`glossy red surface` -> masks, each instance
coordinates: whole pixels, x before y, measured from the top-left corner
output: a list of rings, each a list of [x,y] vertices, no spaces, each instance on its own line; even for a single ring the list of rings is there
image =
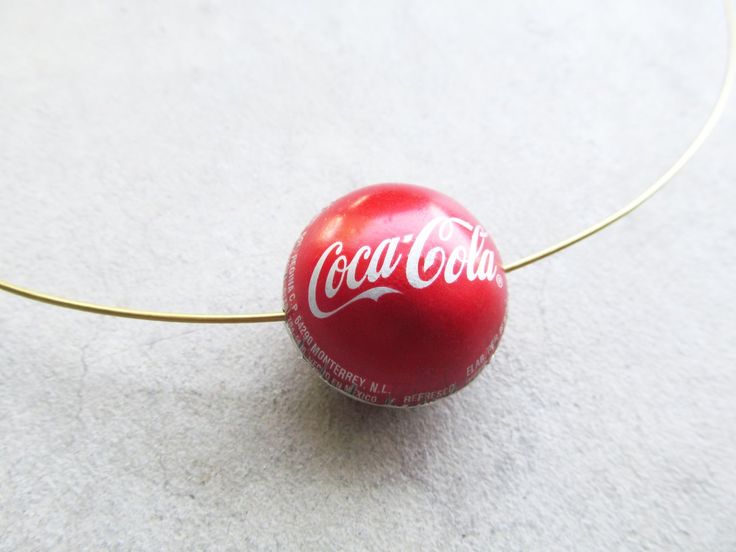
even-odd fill
[[[288,328],[303,355],[329,384],[359,400],[379,405],[412,406],[441,398],[463,387],[476,376],[493,355],[503,331],[507,298],[506,279],[497,250],[477,220],[463,207],[445,195],[426,188],[400,184],[382,184],[359,189],[335,201],[312,221],[299,238],[289,259],[284,284],[284,297]]]

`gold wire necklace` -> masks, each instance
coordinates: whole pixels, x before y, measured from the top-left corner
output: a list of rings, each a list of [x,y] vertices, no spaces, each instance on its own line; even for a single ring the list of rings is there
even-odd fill
[[[330,384],[358,399],[378,403],[371,397],[380,397],[379,404],[411,406],[430,401],[450,393],[474,378],[495,351],[505,322],[505,275],[562,251],[610,226],[633,212],[667,184],[689,161],[704,143],[723,114],[736,72],[736,17],[730,0],[723,0],[729,40],[725,73],[718,97],[703,126],[689,145],[669,168],[637,197],[604,219],[553,245],[510,263],[501,265],[490,239],[479,224],[468,222],[472,217],[440,194],[417,188],[365,188],[337,201],[316,219],[328,218],[317,236],[311,225],[300,237],[288,264],[284,287],[284,310],[275,312],[247,314],[196,314],[149,311],[109,306],[68,299],[29,289],[0,280],[0,290],[43,303],[96,314],[154,321],[187,323],[232,324],[287,321],[289,329],[302,353]],[[419,289],[429,289],[438,277],[442,286],[437,293],[447,294],[461,280],[473,286],[483,285],[482,291],[495,294],[484,308],[498,311],[487,339],[475,354],[476,360],[467,367],[465,379],[458,384],[407,394],[403,403],[395,404],[396,392],[381,395],[377,386],[385,384],[360,376],[365,370],[350,368],[350,353],[332,355],[324,344],[334,340],[329,332],[347,324],[353,330],[357,322],[349,317],[335,323],[336,327],[321,326],[324,320],[333,321],[356,301],[374,307],[389,305],[401,295],[407,296]],[[335,228],[335,221],[367,206],[362,204],[382,205],[390,210],[398,203],[419,198],[416,209],[429,204],[444,209],[442,217],[412,222],[412,230],[404,229],[375,238],[373,243],[354,243],[352,249],[345,239],[322,243],[325,234]],[[410,310],[423,302],[442,303],[442,295],[417,298]],[[398,265],[407,262],[403,282],[395,281]],[[305,270],[297,262],[308,263],[303,289],[299,288],[298,275]],[[315,254],[302,243],[305,238],[319,241]],[[333,305],[332,310],[322,310],[317,301]],[[381,312],[384,320],[395,317],[395,313]],[[309,298],[308,303],[297,300],[296,289],[301,289],[299,299]],[[458,243],[462,234],[466,242]]]

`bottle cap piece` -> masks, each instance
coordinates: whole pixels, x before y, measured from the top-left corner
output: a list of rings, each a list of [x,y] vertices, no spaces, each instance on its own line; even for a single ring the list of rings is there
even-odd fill
[[[288,329],[304,357],[328,384],[356,399],[376,405],[404,407],[427,403],[451,394],[469,383],[486,365],[498,346],[505,320],[507,298],[506,279],[498,253],[489,235],[471,214],[451,198],[427,188],[401,184],[382,184],[359,189],[335,201],[312,221],[299,238],[288,261],[284,284],[284,302]]]

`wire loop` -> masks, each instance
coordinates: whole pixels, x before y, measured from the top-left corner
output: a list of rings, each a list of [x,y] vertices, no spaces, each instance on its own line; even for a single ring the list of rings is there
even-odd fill
[[[641,194],[619,210],[602,220],[560,242],[504,266],[505,272],[509,273],[553,255],[599,232],[623,218],[638,208],[660,190],[682,169],[701,147],[713,130],[725,109],[736,72],[736,22],[731,0],[724,0],[724,6],[729,39],[725,74],[719,95],[709,115],[700,131],[672,166]],[[284,321],[286,316],[284,312],[224,315],[216,314],[195,314],[146,311],[95,304],[72,300],[27,289],[0,280],[0,290],[29,299],[60,307],[109,316],[156,321],[186,323],[234,324]]]

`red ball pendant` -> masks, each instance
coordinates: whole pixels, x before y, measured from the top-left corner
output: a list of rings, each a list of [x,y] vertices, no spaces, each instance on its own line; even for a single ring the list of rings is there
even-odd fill
[[[310,223],[298,240],[289,259],[284,284],[284,297],[288,330],[302,353],[327,383],[354,398],[371,404],[400,407],[420,405],[448,395],[467,385],[491,359],[503,332],[507,299],[506,280],[500,257],[487,232],[467,210],[446,195],[422,187],[399,184],[382,184],[359,189],[333,202]]]

